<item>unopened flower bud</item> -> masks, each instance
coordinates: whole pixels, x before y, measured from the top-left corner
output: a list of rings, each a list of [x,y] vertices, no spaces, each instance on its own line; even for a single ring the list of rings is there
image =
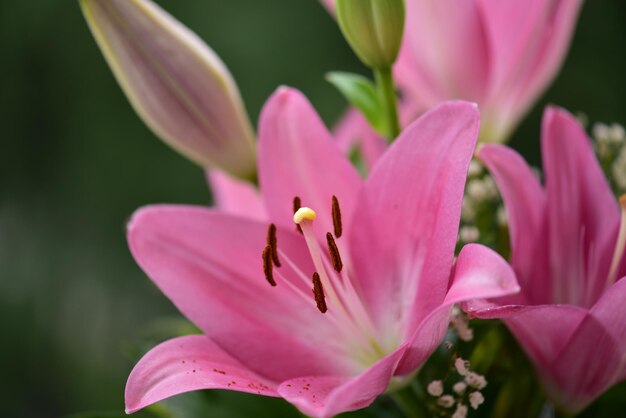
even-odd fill
[[[336,11],[340,27],[346,39],[356,54],[364,64],[375,69],[390,69],[398,55],[403,36],[405,16],[405,5],[404,0],[336,0]]]
[[[192,32],[150,0],[81,0],[81,7],[92,32],[118,81],[137,113],[154,133],[172,147],[191,160],[203,166],[217,167],[236,177],[248,179],[255,175],[255,153],[254,134],[236,85],[230,73],[216,54]]]

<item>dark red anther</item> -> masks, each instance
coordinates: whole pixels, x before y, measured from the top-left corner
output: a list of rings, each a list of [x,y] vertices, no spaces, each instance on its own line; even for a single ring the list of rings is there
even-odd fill
[[[340,272],[342,271],[343,265],[338,248],[332,234],[329,231],[326,235],[327,240],[327,244],[333,267],[335,271]]]
[[[294,215],[302,206],[301,205],[301,201],[300,197],[296,196],[295,196],[293,200],[293,211]],[[303,233],[301,228],[300,225],[296,225],[296,230],[302,234]]]
[[[340,238],[343,232],[342,227],[341,211],[337,197],[333,195],[332,198],[332,215],[334,231],[335,238]]]
[[[267,244],[271,249],[271,257],[273,262],[276,267],[280,267],[281,265],[278,255],[277,246],[277,230],[275,224],[269,224],[267,235]]]
[[[266,279],[271,286],[276,286],[276,281],[274,280],[273,273],[272,248],[268,245],[264,249],[262,254],[263,264],[263,271]]]
[[[312,289],[315,299],[318,310],[322,313],[327,313],[327,306],[325,301],[325,297],[323,288],[319,274],[315,272],[312,278],[313,285],[313,289]]]

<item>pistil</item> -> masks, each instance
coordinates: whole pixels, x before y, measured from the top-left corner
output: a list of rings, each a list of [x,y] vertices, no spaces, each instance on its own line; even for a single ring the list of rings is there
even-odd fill
[[[312,259],[314,265],[320,278],[321,282],[333,304],[343,309],[343,305],[335,290],[335,287],[329,278],[325,268],[320,247],[313,233],[312,224],[316,217],[315,211],[307,207],[302,207],[296,211],[293,217],[294,223],[300,226]]]

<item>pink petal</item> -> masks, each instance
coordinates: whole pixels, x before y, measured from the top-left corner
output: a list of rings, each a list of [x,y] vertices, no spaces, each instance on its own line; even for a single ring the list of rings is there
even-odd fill
[[[553,80],[561,66],[567,51],[575,26],[579,10],[582,4],[582,0],[558,0],[554,1],[534,0],[525,2],[505,1],[494,3],[488,0],[479,0],[479,7],[485,19],[489,41],[492,48],[493,66],[491,84],[490,112],[496,113],[493,118],[496,125],[491,128],[497,131],[509,131],[528,110],[538,97]]]
[[[277,286],[272,288],[264,279],[261,254],[265,244],[267,225],[202,208],[185,206],[155,206],[138,210],[128,226],[128,239],[131,251],[137,262],[167,297],[171,299],[181,312],[205,332],[212,340],[242,363],[258,373],[278,381],[302,375],[336,373],[345,369],[340,353],[332,350],[327,341],[337,333],[317,310],[310,290],[309,277],[302,278],[289,265],[286,256],[308,274],[314,271],[302,237],[293,230],[278,230],[278,249],[284,253],[283,266],[275,270]],[[286,280],[290,281],[305,295],[311,295],[311,299],[303,299],[287,285]]]
[[[293,404],[305,414],[318,418],[332,417],[340,413],[360,409],[368,406],[381,394],[387,389],[395,368],[405,349],[401,348],[383,358],[356,377],[334,376],[322,376],[302,377],[283,382],[278,389],[278,393],[289,402]]]
[[[413,336],[408,340],[410,346],[398,369],[397,374],[409,374],[423,364],[441,342],[448,328],[451,307],[455,304],[479,299],[498,298],[519,292],[519,287],[512,269],[502,257],[488,248],[478,244],[469,244],[462,248],[455,266],[453,282],[442,304],[431,312],[418,326]]]
[[[496,85],[500,85],[507,76],[511,77],[525,69],[525,60],[538,48],[537,39],[542,32],[543,27],[548,13],[553,6],[550,2],[543,0],[529,0],[525,2],[520,2],[513,0],[507,0],[494,3],[488,0],[474,0],[480,13],[484,16],[485,28],[494,59],[492,63],[493,72],[492,77]]]
[[[548,269],[547,262],[545,238],[545,194],[537,178],[519,154],[507,147],[499,145],[486,145],[479,148],[478,157],[487,167],[494,178],[503,197],[508,217],[512,251],[511,261],[520,282],[525,300],[534,304],[549,303],[552,291],[548,277],[545,277]]]
[[[548,370],[566,346],[587,314],[585,309],[569,305],[539,305],[531,306],[509,305],[480,310],[472,308],[468,309],[472,316],[485,319],[501,318],[514,335],[524,350],[535,364],[539,372]]]
[[[129,414],[159,401],[182,393],[204,389],[227,389],[274,397],[278,396],[274,383],[255,374],[205,336],[195,335],[176,338],[158,345],[147,353],[134,368],[128,379],[125,392],[126,410]]]
[[[428,95],[439,100],[452,99],[460,99],[481,101],[486,90],[489,73],[489,48],[481,15],[474,1],[439,0],[407,1],[407,15],[404,47],[400,57],[399,68],[404,67],[403,60],[410,59],[413,72],[400,71],[400,75],[412,76],[409,81],[401,84],[410,85],[416,97],[420,97],[425,92],[433,91]],[[410,48],[410,56],[407,56],[406,47]],[[432,106],[436,101],[425,104]]]
[[[624,361],[626,350],[626,306],[624,302],[626,298],[626,281],[621,280],[606,291],[581,324],[574,335],[568,342],[558,360],[552,364],[551,369],[553,385],[549,387],[553,395],[565,409],[571,412],[579,412],[611,386],[626,377],[626,366]]]
[[[265,207],[259,192],[251,183],[242,181],[231,177],[224,173],[218,170],[206,170],[207,180],[211,189],[215,206],[224,212],[261,221],[267,221],[267,216]]]
[[[551,275],[554,288],[553,302],[575,304],[590,307],[597,299],[605,287],[619,223],[619,212],[616,201],[597,161],[590,142],[583,129],[573,116],[558,108],[548,108],[545,113],[543,122],[542,145],[546,183],[549,235]]]
[[[533,103],[546,89],[557,75],[566,57],[576,26],[578,16],[583,4],[583,0],[559,0],[557,5],[553,5],[547,23],[547,27],[543,32],[543,39],[539,41],[540,51],[535,54],[534,60],[525,75],[526,79],[519,83],[519,93],[517,106],[520,113],[526,113]]]
[[[355,225],[350,241],[355,277],[358,277],[368,306],[384,327],[411,322],[408,329],[413,329],[425,316],[442,303],[446,293],[456,243],[465,178],[479,129],[478,112],[475,106],[461,102],[451,102],[439,106],[423,116],[405,130],[375,166],[359,199],[358,210],[348,223]]]
[[[298,90],[282,87],[268,100],[261,113],[259,125],[259,171],[261,187],[270,219],[289,228],[294,228],[293,219],[293,200],[295,196],[301,197],[302,205],[316,210],[318,217],[316,223],[321,234],[332,231],[331,204],[333,195],[337,195],[344,219],[349,219],[354,206],[355,196],[362,183],[358,173],[342,153],[319,117],[305,97]]]
[[[476,244],[468,244],[462,248],[455,265],[453,282],[443,302],[450,305],[475,299],[490,299],[509,295],[519,292],[520,288],[512,268],[501,256],[494,251],[482,245]]]

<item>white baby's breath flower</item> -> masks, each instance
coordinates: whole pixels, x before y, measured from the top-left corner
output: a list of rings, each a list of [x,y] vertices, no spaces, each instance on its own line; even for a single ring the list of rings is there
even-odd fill
[[[438,405],[445,408],[451,408],[455,403],[455,402],[454,398],[450,395],[445,395],[440,397],[437,401]]]
[[[430,382],[427,388],[427,392],[432,396],[437,397],[441,396],[443,393],[443,382],[440,380],[435,380],[431,382]]]
[[[478,409],[479,406],[484,403],[485,399],[481,392],[477,391],[476,392],[472,392],[469,396],[469,401],[471,406],[474,410]]]

